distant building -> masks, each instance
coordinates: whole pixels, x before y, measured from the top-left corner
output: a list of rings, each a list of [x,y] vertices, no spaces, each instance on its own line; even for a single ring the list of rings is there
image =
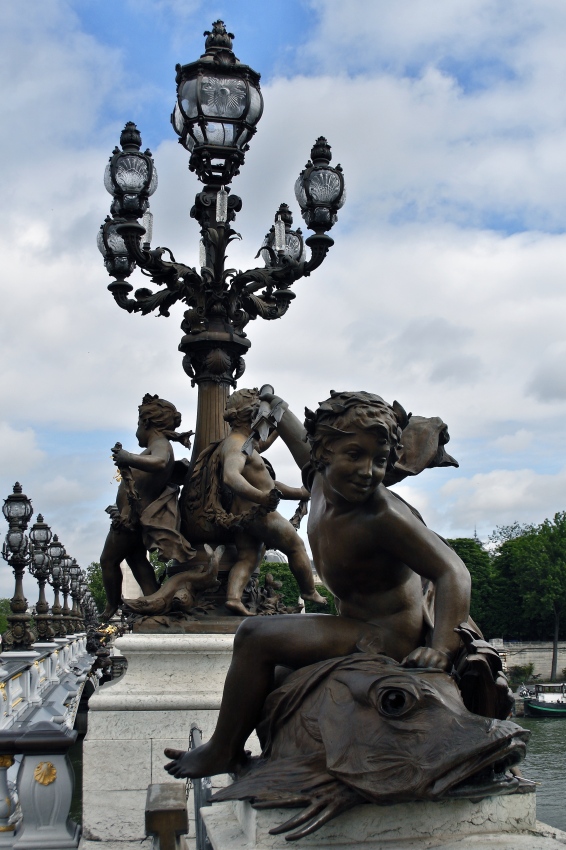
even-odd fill
[[[264,561],[271,563],[287,563],[287,559],[285,555],[277,550],[271,549],[266,551],[264,558]]]
[[[263,561],[270,563],[283,563],[287,564],[288,561],[285,555],[279,551],[274,549],[271,549],[266,551]],[[311,568],[316,581],[319,581],[318,576],[312,560],[310,558]]]

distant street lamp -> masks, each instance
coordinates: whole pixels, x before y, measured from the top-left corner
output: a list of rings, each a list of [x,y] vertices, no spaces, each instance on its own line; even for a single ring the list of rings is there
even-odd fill
[[[66,631],[62,615],[59,591],[61,587],[62,575],[61,559],[66,552],[56,533],[47,548],[47,550],[51,565],[50,578],[49,580],[54,590],[54,601],[52,607],[52,623],[55,637],[66,637]]]
[[[96,629],[99,624],[99,619],[98,610],[96,604],[89,588],[87,587],[83,597],[84,624],[87,631]]]
[[[239,197],[231,193],[229,185],[240,169],[264,108],[258,73],[238,60],[232,50],[233,35],[227,32],[222,21],[216,21],[206,34],[205,52],[198,60],[176,68],[177,97],[171,120],[182,146],[190,153],[189,167],[205,186],[196,196],[191,215],[200,225],[201,239],[198,269],[177,262],[167,248],[150,248],[152,223],[148,200],[157,187],[157,175],[150,151],[141,152],[142,139],[134,123],[128,122],[106,168],[104,183],[113,198],[110,215],[99,230],[98,244],[108,271],[115,279],[108,287],[121,309],[148,314],[155,310],[166,317],[177,300],[188,305],[181,327],[184,333],[178,349],[184,354],[183,368],[199,391],[193,459],[214,440],[222,439],[228,431],[223,416],[228,395],[246,368],[243,358],[251,344],[243,328],[253,319],[275,320],[285,315],[295,295],[290,288],[295,281],[310,274],[322,263],[334,241],[328,236],[346,196],[341,166],[331,167],[330,146],[322,136],[314,143],[310,160],[296,181],[295,192],[304,219],[312,234],[304,242],[300,230],[291,231],[292,217],[286,205],[279,207],[275,223],[260,251],[266,267],[241,272],[225,268],[226,248],[239,235],[230,227],[243,203]],[[130,296],[133,288],[126,280],[137,265],[157,286],[157,292],[143,287]],[[306,258],[305,245],[311,250]]]
[[[73,564],[73,560],[65,551],[60,560],[61,572],[61,589],[63,596],[62,622],[64,625],[66,635],[74,634],[74,625],[72,615],[68,603],[68,598],[71,588],[71,571]]]
[[[88,590],[89,590],[86,573],[83,569],[81,573],[78,584],[78,603],[80,622],[80,631],[85,631],[85,618],[86,596]]]
[[[43,521],[43,516],[39,514],[36,521],[30,530],[29,537],[32,544],[32,555],[28,570],[37,580],[39,587],[39,597],[36,606],[35,622],[37,634],[38,642],[50,642],[55,635],[52,625],[52,619],[49,613],[49,607],[45,595],[45,585],[50,575],[51,564],[47,550],[52,537],[51,528]]]
[[[21,486],[17,481],[13,488],[13,493],[4,500],[2,512],[9,525],[2,551],[2,556],[9,564],[15,576],[15,591],[10,603],[11,612],[8,616],[8,629],[2,636],[3,650],[28,651],[37,638],[30,626],[31,617],[27,612],[27,602],[23,590],[23,577],[26,565],[30,563],[30,550],[28,538],[25,532],[33,512],[31,501],[23,494]]]
[[[78,606],[79,590],[79,586],[81,571],[80,567],[75,559],[73,559],[70,569],[70,590],[72,601],[71,617],[74,634],[80,631],[81,612]]]

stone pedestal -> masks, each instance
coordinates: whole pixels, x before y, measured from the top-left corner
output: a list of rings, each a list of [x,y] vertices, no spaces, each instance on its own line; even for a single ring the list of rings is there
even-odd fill
[[[337,850],[450,850],[565,850],[566,834],[536,821],[536,795],[532,793],[486,798],[478,802],[464,800],[429,803],[408,803],[386,806],[362,805],[342,814],[299,842],[301,848],[331,848]],[[283,823],[300,810],[293,809],[254,810],[247,802],[215,804],[201,811],[213,850],[278,850],[290,846],[284,835],[270,835],[269,830]]]
[[[139,841],[145,837],[144,814],[147,786],[152,783],[174,780],[162,769],[167,760],[163,753],[165,747],[187,749],[191,724],[196,721],[202,730],[204,739],[210,737],[215,725],[227,670],[230,663],[234,636],[209,634],[149,635],[126,635],[116,641],[116,648],[128,659],[127,673],[114,683],[106,684],[90,701],[88,729],[83,752],[83,821],[85,838],[102,841]]]

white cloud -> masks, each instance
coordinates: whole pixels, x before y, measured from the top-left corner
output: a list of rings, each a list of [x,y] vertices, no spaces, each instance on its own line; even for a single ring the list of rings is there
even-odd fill
[[[525,451],[533,442],[534,436],[533,432],[523,428],[512,434],[506,434],[499,437],[492,441],[492,445],[503,453],[506,454]]]
[[[536,469],[559,469],[563,464],[565,263],[566,102],[564,98],[566,11],[558,1],[503,4],[494,0],[407,0],[403,3],[315,0],[322,20],[301,58],[310,74],[275,79],[264,88],[265,113],[234,189],[245,202],[236,224],[245,241],[230,248],[229,265],[248,268],[281,200],[297,211],[292,185],[318,135],[326,134],[345,173],[349,197],[333,233],[336,243],[323,267],[294,286],[297,297],[283,321],[250,323],[252,345],[241,386],[272,382],[297,413],[326,397],[330,388],[366,388],[398,400],[416,413],[441,416],[450,424],[454,454],[463,459],[462,470],[442,489],[444,471],[434,471],[405,486],[432,525],[445,533],[483,522],[489,529],[508,520],[542,520],[541,511],[560,510],[562,474],[544,476]],[[120,104],[126,121],[149,90],[130,89],[121,51],[84,33],[67,3],[49,0],[32,16],[5,4],[0,79],[5,120],[0,146],[5,168],[2,200],[7,209],[0,239],[3,261],[0,358],[7,365],[0,377],[4,424],[2,461],[4,490],[24,471],[26,491],[88,561],[97,558],[108,526],[102,510],[114,493],[106,454],[86,464],[74,447],[49,460],[33,435],[41,426],[76,433],[104,430],[133,449],[136,409],[146,391],[174,400],[184,414],[184,427],[194,427],[197,395],[183,371],[178,350],[182,305],[168,319],[126,314],[114,304],[94,238],[111,200],[102,186],[102,171],[121,128],[107,120],[104,103]],[[168,245],[180,261],[197,263],[199,233],[189,214],[198,183],[187,169],[187,157],[166,125],[154,152],[161,185],[151,203],[155,216],[154,245]],[[283,450],[277,450],[274,465],[290,483],[299,483]],[[488,464],[502,465],[507,456],[526,469],[490,472]],[[339,70],[343,61],[357,72],[351,78]],[[544,427],[545,442],[530,439]],[[136,272],[134,287],[148,283]],[[237,16],[226,24],[237,33]],[[175,0],[159,8],[178,8]]]
[[[6,422],[0,422],[0,477],[8,479],[14,478],[14,483],[17,478],[38,466],[46,455],[37,444],[36,436],[32,428],[16,429]]]
[[[497,525],[510,523],[516,520],[520,522],[540,522],[546,517],[551,517],[558,511],[564,509],[564,495],[566,483],[566,468],[554,474],[540,474],[531,469],[511,470],[496,469],[492,471],[475,475],[469,479],[462,478],[449,481],[440,488],[440,496],[444,500],[442,510],[445,515],[449,515],[451,528],[460,528],[474,525],[485,527],[490,525],[493,517],[497,517]]]

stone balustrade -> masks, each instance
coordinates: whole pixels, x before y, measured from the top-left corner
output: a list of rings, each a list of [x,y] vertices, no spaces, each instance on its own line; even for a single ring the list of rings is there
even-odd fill
[[[68,820],[73,784],[73,774],[65,754],[78,735],[73,729],[83,690],[89,681],[93,690],[98,690],[98,675],[92,670],[96,657],[86,652],[86,634],[80,633],[43,644],[35,643],[30,650],[0,653],[0,789],[4,805],[0,807],[0,847],[36,847],[42,850],[60,850],[77,847],[81,829]],[[59,782],[53,784],[56,775]]]
[[[34,644],[30,651],[20,652],[6,652],[0,654],[0,730],[7,730],[16,725],[28,724],[47,720],[73,727],[82,691],[89,677],[97,690],[99,679],[90,671],[95,659],[86,650],[86,634],[79,634],[57,639],[48,644]]]

